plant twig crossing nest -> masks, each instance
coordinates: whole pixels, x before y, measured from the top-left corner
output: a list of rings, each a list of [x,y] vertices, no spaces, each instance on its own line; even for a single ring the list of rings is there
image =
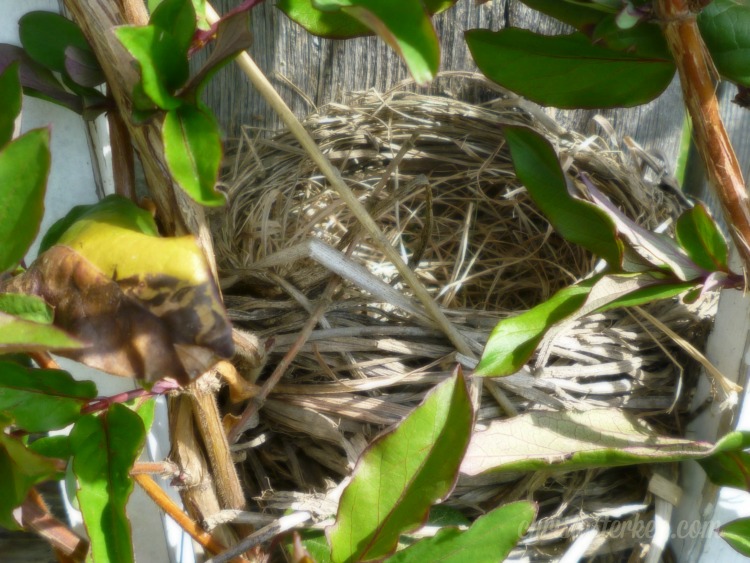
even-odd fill
[[[344,280],[322,319],[261,411],[259,421],[244,437],[248,488],[275,509],[297,507],[325,519],[338,489],[325,490],[345,476],[369,440],[385,426],[400,421],[434,384],[446,377],[457,360],[472,368],[474,360],[459,354],[423,313],[394,269],[371,242],[359,234],[356,222],[288,132],[268,138],[248,128],[226,177],[230,209],[214,219],[217,255],[230,314],[238,324],[274,341],[269,366],[292,346],[333,273]],[[573,172],[585,171],[603,192],[640,223],[652,229],[674,217],[680,204],[643,178],[639,159],[602,140],[562,131],[539,111],[516,99],[505,97],[480,105],[398,89],[386,94],[360,93],[326,106],[303,123],[478,355],[497,320],[523,311],[594,271],[593,257],[557,236],[515,178],[501,126],[524,124],[544,134],[558,150],[563,166]],[[583,318],[555,333],[529,367],[514,376],[486,381],[480,400],[479,423],[503,415],[497,393],[508,394],[515,410],[618,407],[649,418],[667,431],[680,432],[688,400],[684,368],[690,364],[678,345],[644,317],[618,310]],[[646,478],[637,471],[612,469],[549,475],[506,475],[461,481],[447,504],[471,515],[517,497],[542,500],[542,513],[556,516],[556,523],[527,540],[543,556],[560,552],[572,532],[610,507],[637,506],[631,516],[652,511]],[[710,307],[667,301],[649,306],[647,311],[679,335],[699,344]],[[605,552],[614,545],[593,543]]]

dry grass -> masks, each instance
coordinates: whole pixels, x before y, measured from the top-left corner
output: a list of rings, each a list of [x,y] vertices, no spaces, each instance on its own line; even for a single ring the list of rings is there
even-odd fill
[[[245,486],[270,511],[295,507],[329,518],[341,483],[368,442],[385,427],[401,420],[458,361],[470,369],[476,361],[460,355],[422,313],[394,269],[371,242],[360,235],[354,219],[288,133],[269,137],[248,128],[225,178],[231,207],[214,221],[216,248],[230,314],[237,324],[271,341],[269,368],[293,345],[335,270],[344,278],[323,317],[235,450],[245,458]],[[602,140],[562,131],[543,114],[517,99],[502,97],[481,106],[397,89],[387,94],[361,93],[325,107],[303,122],[389,237],[478,355],[497,319],[528,309],[594,270],[591,255],[557,237],[514,177],[501,126],[519,124],[531,126],[552,141],[571,177],[582,170],[629,215],[652,229],[675,215],[678,205],[644,179],[639,160]],[[690,361],[672,339],[636,312],[614,311],[583,318],[550,336],[529,366],[514,376],[484,382],[478,416],[480,421],[505,416],[504,398],[508,397],[514,410],[618,407],[647,418],[665,432],[680,434],[691,390]],[[533,531],[523,547],[532,559],[546,560],[562,553],[573,537],[590,523],[609,516],[649,518],[654,508],[647,468],[504,476],[462,480],[447,503],[471,517],[508,500],[536,498],[542,515],[556,517],[555,525]],[[648,311],[675,332],[700,346],[712,304],[685,305],[671,300],[648,306]],[[636,539],[602,537],[593,545],[591,555],[644,549]],[[299,244],[316,238],[340,253],[319,251],[322,245]]]

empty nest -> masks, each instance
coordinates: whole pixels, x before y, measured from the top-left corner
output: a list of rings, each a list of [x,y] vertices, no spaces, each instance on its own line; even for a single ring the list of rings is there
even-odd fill
[[[427,318],[392,266],[368,237],[288,131],[271,136],[248,128],[224,177],[231,205],[213,220],[217,254],[228,310],[235,323],[269,341],[268,369],[290,349],[335,272],[343,278],[313,333],[234,450],[244,456],[245,487],[271,516],[289,508],[309,510],[322,520],[333,516],[342,483],[368,442],[383,429],[401,420],[458,362],[470,369],[476,360],[462,356]],[[386,234],[479,356],[495,322],[541,303],[559,289],[592,273],[595,263],[591,255],[557,236],[515,178],[503,135],[503,125],[525,125],[543,134],[554,145],[571,180],[583,171],[632,218],[651,229],[667,222],[678,213],[678,204],[645,178],[640,157],[606,140],[563,131],[542,112],[517,98],[502,96],[477,106],[441,95],[427,96],[398,88],[386,94],[354,93],[340,103],[331,103],[305,119],[304,124]],[[514,376],[484,381],[478,422],[505,416],[504,395],[515,411],[617,407],[646,418],[665,433],[681,434],[692,389],[690,362],[677,344],[637,311],[617,310],[584,317],[546,340],[528,366]],[[446,504],[471,518],[511,500],[535,499],[549,525],[533,527],[514,555],[542,561],[560,556],[580,532],[607,519],[651,519],[654,508],[647,467],[462,478]],[[705,301],[690,306],[673,299],[644,307],[659,321],[700,348],[711,308]],[[648,537],[610,537],[604,528],[586,554],[607,561],[648,549]]]

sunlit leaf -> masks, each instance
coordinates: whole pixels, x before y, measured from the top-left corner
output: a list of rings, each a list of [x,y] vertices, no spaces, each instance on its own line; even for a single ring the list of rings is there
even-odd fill
[[[436,563],[496,563],[504,560],[526,531],[536,516],[537,508],[532,502],[521,501],[502,506],[476,519],[468,530],[462,531],[455,527],[443,527],[432,537],[423,539],[388,559],[388,563],[422,563],[428,561]]]
[[[57,370],[29,369],[13,363],[0,361],[0,411],[12,417],[15,426],[29,432],[43,432],[63,428],[79,419],[81,407],[89,400],[96,396],[96,386],[90,381],[79,382],[66,372]]]
[[[704,459],[698,460],[711,482],[719,486],[733,487],[742,490],[750,490],[750,455],[746,451],[750,445],[750,432],[732,432],[718,440],[716,447],[716,452]]]
[[[6,271],[17,264],[23,257],[36,236],[44,213],[44,197],[50,165],[49,132],[46,128],[32,130],[6,145],[0,152],[0,241],[0,272]]]
[[[13,530],[20,528],[12,515],[13,510],[22,504],[31,488],[38,483],[50,479],[55,479],[60,475],[54,461],[41,456],[28,449],[22,442],[4,433],[3,429],[10,424],[12,420],[0,414],[0,483],[2,483],[2,494],[0,494],[0,527]]]
[[[326,538],[325,533],[321,530],[301,530],[299,533],[302,546],[309,554],[313,559],[314,563],[331,563],[331,549]],[[294,553],[294,543],[290,540],[285,543],[285,547],[291,558]]]
[[[56,103],[80,114],[83,110],[83,101],[76,95],[66,91],[50,70],[44,67],[32,59],[18,46],[0,43],[0,70],[4,69],[13,62],[19,62],[20,81],[25,94]]]
[[[481,359],[475,370],[476,376],[503,376],[515,373],[527,362],[546,333],[551,327],[574,314],[582,307],[596,280],[592,279],[560,290],[545,302],[521,314],[501,320],[492,331],[486,345]]]
[[[42,254],[28,270],[8,282],[5,291],[38,295],[55,308],[55,323],[86,343],[87,347],[64,354],[90,365],[117,375],[143,377],[152,380],[170,376],[184,382],[203,373],[220,358],[232,357],[233,349],[230,326],[208,264],[194,237],[161,238],[155,235],[153,219],[125,198],[113,196],[92,207],[75,209],[72,213],[78,219],[72,223],[64,219],[48,242],[55,244]]]
[[[641,273],[637,274],[615,274],[602,276],[592,289],[578,315],[582,316],[592,312],[603,312],[614,308],[635,306],[673,297],[689,290],[696,286],[696,282],[684,282],[671,278],[663,279],[649,273]]]
[[[41,11],[35,11],[24,14],[19,21],[19,34],[22,45],[31,58],[53,71],[65,72],[65,51],[70,46],[91,52],[91,48],[81,30],[76,24],[57,13]]]
[[[329,12],[318,9],[313,4],[313,0],[279,0],[276,4],[277,8],[281,9],[288,17],[303,27],[312,34],[329,38],[342,39],[372,34],[371,30],[352,16],[340,11]],[[423,3],[429,14],[437,14],[451,7],[458,0],[427,0]]]
[[[209,206],[219,206],[226,203],[225,195],[215,190],[222,158],[222,145],[218,125],[213,115],[193,106],[186,105],[167,113],[162,128],[165,158],[174,179],[196,202]]]
[[[19,63],[13,63],[5,69],[0,77],[0,124],[0,149],[12,139],[18,128],[21,109],[22,92],[19,75]]]
[[[586,180],[586,185],[590,196],[600,209],[607,213],[615,224],[619,233],[638,254],[649,263],[659,268],[665,267],[670,269],[680,280],[685,281],[700,279],[704,277],[706,272],[690,259],[675,241],[663,234],[653,232],[639,225],[627,216],[590,182]]]
[[[674,437],[659,435],[644,421],[627,412],[616,409],[596,409],[583,412],[572,411],[554,412],[535,411],[507,419],[493,419],[484,430],[475,431],[461,467],[461,473],[475,475],[493,471],[573,470],[594,467],[612,467],[645,463],[660,463],[705,458],[716,452],[722,445]]]
[[[684,212],[676,222],[675,235],[677,240],[680,245],[697,265],[709,271],[728,271],[728,247],[723,235],[703,204],[697,203],[694,207]]]
[[[605,212],[594,205],[573,196],[569,193],[566,180],[553,148],[543,137],[529,129],[521,127],[505,127],[504,134],[509,146],[517,178],[523,183],[534,202],[545,215],[558,232],[568,241],[583,246],[606,260],[611,268],[619,269],[622,261],[622,245],[616,235],[614,223]]]
[[[661,59],[624,51],[619,51],[592,44],[588,37],[580,33],[562,36],[545,36],[525,30],[508,28],[495,32],[479,29],[466,31],[466,40],[476,63],[485,76],[504,87],[540,104],[564,108],[586,108],[631,107],[651,101],[663,92],[671,81],[676,69],[672,59]]]
[[[94,204],[79,205],[72,208],[67,214],[52,225],[44,236],[40,245],[40,254],[59,243],[64,234],[67,240],[75,238],[98,225],[110,225],[117,228],[143,234],[154,237],[158,237],[158,230],[153,216],[147,211],[137,206],[127,199],[117,195],[111,195]],[[70,228],[75,224],[75,229]],[[118,256],[115,260],[119,260]]]
[[[695,287],[696,283],[656,277],[649,273],[633,274],[614,274],[598,276],[561,290],[546,301],[521,314],[501,320],[492,331],[475,372],[476,376],[504,376],[514,374],[528,361],[547,332],[555,325],[565,320],[571,321],[593,312],[602,312],[615,308],[639,305],[676,296]]]
[[[58,328],[45,323],[38,323],[0,312],[0,354],[27,352],[46,351],[51,350],[61,353],[82,347],[82,343]]]
[[[149,24],[154,26],[173,36],[182,54],[186,55],[193,39],[196,28],[196,14],[192,0],[163,0],[153,12],[149,21]]]
[[[135,412],[120,404],[114,404],[101,416],[87,415],[78,421],[71,432],[70,437],[73,454],[73,470],[78,480],[77,497],[91,545],[91,557],[95,563],[115,561],[125,563],[134,561],[130,523],[126,514],[126,505],[134,484],[128,473],[143,448],[145,433],[141,419]]]
[[[29,444],[29,449],[34,452],[42,456],[49,458],[53,458],[67,460],[72,456],[72,449],[70,443],[70,437],[67,435],[55,435],[53,436],[44,436],[35,440]]]
[[[750,557],[750,518],[741,518],[732,521],[722,526],[718,531],[719,535],[735,550],[746,557]]]
[[[53,310],[42,300],[35,296],[9,293],[0,293],[0,312],[6,313],[18,317],[22,319],[44,324],[50,324],[53,319]]]
[[[351,480],[341,497],[335,524],[327,529],[332,551],[332,561],[339,563],[381,558],[393,552],[401,534],[417,528],[425,519],[432,504],[448,495],[455,485],[458,468],[473,426],[473,413],[464,378],[460,373],[456,373],[426,397],[422,403],[394,429],[376,439],[362,455],[358,462]]]
[[[252,34],[250,30],[251,17],[249,12],[240,12],[220,21],[217,31],[217,38],[211,53],[201,68],[191,79],[185,90],[192,93],[195,97],[199,96],[202,88],[211,77],[221,68],[230,61],[240,52],[248,48],[252,43]]]
[[[344,13],[355,18],[386,41],[403,59],[416,82],[420,84],[426,84],[435,76],[439,68],[440,58],[439,42],[428,13],[420,0],[313,0],[314,6],[324,11],[340,10]]]
[[[750,86],[750,5],[746,2],[739,2],[735,0],[714,0],[700,10],[697,20],[701,35],[707,46],[714,64],[721,75],[728,80],[744,86]]]
[[[150,25],[137,27],[120,27],[115,30],[117,37],[138,63],[141,73],[140,91],[158,107],[165,110],[175,109],[182,104],[181,100],[173,95],[176,90],[185,84],[189,75],[188,61],[177,40],[157,26]],[[151,109],[137,95],[134,99],[142,110]]]

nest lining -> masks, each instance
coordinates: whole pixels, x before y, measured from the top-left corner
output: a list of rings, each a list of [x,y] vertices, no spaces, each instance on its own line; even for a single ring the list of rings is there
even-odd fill
[[[515,178],[502,132],[502,125],[528,125],[543,134],[556,148],[570,179],[585,171],[599,188],[640,224],[653,228],[676,215],[679,204],[644,179],[639,160],[602,140],[565,132],[520,99],[503,97],[482,105],[397,89],[386,94],[359,93],[325,107],[303,122],[387,235],[478,354],[497,320],[523,311],[550,297],[555,291],[591,273],[594,263],[590,254],[558,237]],[[369,441],[385,427],[401,420],[435,384],[446,378],[457,360],[472,366],[431,323],[393,304],[386,289],[367,290],[347,276],[319,325],[261,411],[257,426],[243,437],[247,488],[269,510],[306,509],[323,518],[329,517],[342,482]],[[342,269],[361,267],[420,309],[392,266],[369,239],[361,235],[356,221],[288,132],[267,138],[248,129],[225,179],[231,201],[228,212],[214,219],[216,249],[230,315],[237,324],[275,342],[269,354],[270,367],[291,347],[331,275],[331,266],[306,256],[287,263],[270,259],[313,238],[341,252]],[[498,393],[507,394],[516,410],[617,407],[647,418],[665,432],[679,435],[685,420],[690,388],[690,361],[673,340],[637,312],[619,310],[581,318],[547,340],[529,366],[514,376],[485,381],[478,421],[505,416]],[[526,498],[540,501],[540,515],[554,518],[554,525],[532,528],[520,549],[534,561],[560,555],[579,532],[614,510],[623,518],[651,518],[653,505],[646,472],[629,468],[462,479],[446,504],[472,517],[507,501]],[[649,305],[647,310],[676,333],[700,346],[713,305],[705,301],[688,306],[672,300]],[[644,538],[609,538],[603,531],[590,556],[648,549]],[[357,245],[344,254],[353,239]]]

